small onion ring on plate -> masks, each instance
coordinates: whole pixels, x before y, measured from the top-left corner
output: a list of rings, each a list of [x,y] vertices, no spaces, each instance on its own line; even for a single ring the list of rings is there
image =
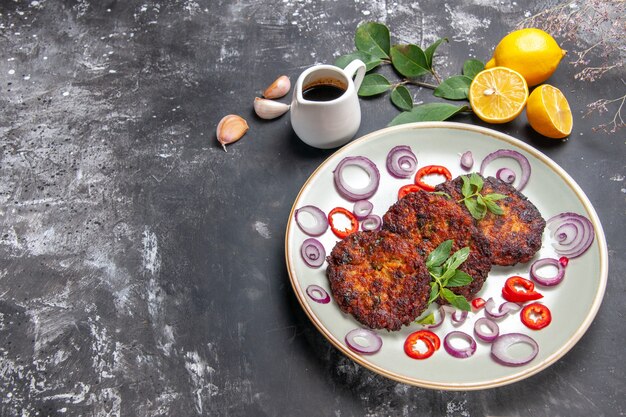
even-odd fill
[[[504,317],[509,313],[519,311],[521,308],[519,304],[512,302],[507,301],[503,303],[496,309],[495,302],[493,298],[489,298],[484,305],[484,309],[486,317],[493,320],[500,319]]]
[[[391,149],[388,154],[386,160],[386,166],[388,171],[393,177],[401,179],[411,177],[417,168],[417,158],[409,146],[403,145],[398,145]]]
[[[508,184],[512,184],[515,180],[516,179],[516,175],[514,171],[509,168],[501,168],[497,170],[496,174],[496,178]]]
[[[356,202],[356,201],[368,199],[374,195],[379,187],[380,179],[380,174],[378,169],[374,163],[368,158],[361,156],[355,156],[353,157],[346,157],[341,160],[333,172],[334,182],[337,191],[341,196],[350,201]],[[369,177],[369,182],[365,187],[359,188],[355,188],[349,185],[343,175],[343,170],[349,166],[355,166],[364,170]]]
[[[536,282],[541,285],[546,286],[553,286],[559,284],[563,280],[565,273],[565,268],[559,260],[552,258],[544,258],[536,261],[531,265],[530,272],[530,277]],[[551,277],[547,277],[543,276],[538,273],[538,269],[547,265],[551,265],[557,268],[557,271],[555,275]]]
[[[322,210],[315,206],[311,205],[307,205],[295,210],[295,219],[296,223],[303,232],[311,236],[320,236],[327,230],[329,225],[326,214]],[[306,213],[312,216],[315,221],[315,224],[310,226],[306,226],[302,223],[301,218],[302,213]]]
[[[452,331],[445,336],[443,343],[445,350],[452,356],[458,358],[466,358],[471,357],[475,353],[477,346],[476,342],[469,334],[459,331]],[[452,346],[451,339],[458,338],[463,339],[469,345],[464,348],[457,348]]]
[[[501,149],[487,155],[482,161],[479,173],[484,176],[486,166],[495,159],[504,158],[511,158],[517,161],[521,168],[521,176],[520,181],[516,188],[519,192],[523,189],[529,180],[531,172],[531,167],[530,163],[526,157],[520,153],[514,150],[505,149]]]
[[[491,345],[491,356],[498,362],[506,366],[522,366],[532,361],[537,356],[539,349],[537,342],[529,336],[519,333],[501,334]],[[528,355],[520,358],[514,358],[509,354],[508,349],[512,346],[519,343],[528,344],[532,350]]]
[[[361,328],[357,328],[347,333],[345,337],[345,342],[349,348],[357,353],[364,354],[372,354],[376,353],[381,349],[383,342],[381,336],[370,330]],[[365,339],[368,345],[363,345],[357,341],[357,338]]]
[[[326,290],[318,285],[312,284],[307,287],[306,290],[307,295],[314,301],[321,304],[325,304],[329,303],[331,299],[330,296]]]
[[[382,220],[379,215],[371,214],[361,221],[361,228],[363,231],[374,230],[378,230],[381,228],[382,224]]]
[[[474,162],[473,156],[471,151],[465,151],[461,156],[460,161],[460,165],[465,171],[469,171],[473,166]]]
[[[354,203],[353,209],[353,213],[358,220],[363,220],[372,213],[373,207],[373,203],[367,200],[359,200]]]
[[[314,238],[307,238],[303,243],[301,247],[301,255],[304,261],[309,267],[314,268],[318,268],[322,266],[325,260],[326,254],[325,249],[321,242]]]
[[[491,343],[498,337],[499,333],[499,327],[497,323],[487,318],[484,317],[477,320],[474,325],[474,333],[476,337],[483,341]],[[483,326],[487,327],[491,331],[488,333],[483,330]]]
[[[551,233],[551,237],[557,241],[552,243],[552,245],[557,253],[571,259],[583,255],[594,241],[595,234],[593,225],[590,220],[583,216],[575,213],[566,212],[554,216],[547,220],[546,226]]]

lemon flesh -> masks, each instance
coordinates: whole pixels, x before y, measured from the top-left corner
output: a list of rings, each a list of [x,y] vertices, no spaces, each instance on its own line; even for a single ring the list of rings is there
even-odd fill
[[[546,137],[557,139],[564,138],[570,135],[573,127],[573,117],[567,100],[563,94],[558,88],[545,84],[536,88],[528,98],[527,107],[527,116],[529,123],[534,130]]]
[[[523,110],[528,97],[528,87],[524,78],[517,72],[508,68],[502,67],[496,67],[482,71],[476,75],[470,86],[469,93],[469,100],[474,113],[482,120],[487,122],[496,124],[509,122],[518,116]]]

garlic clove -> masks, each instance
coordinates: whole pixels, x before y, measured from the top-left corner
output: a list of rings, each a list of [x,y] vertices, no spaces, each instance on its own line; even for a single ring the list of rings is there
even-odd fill
[[[284,96],[290,91],[291,85],[289,78],[284,75],[278,78],[264,91],[263,96],[267,99],[273,99],[280,98]]]
[[[290,105],[275,101],[256,97],[254,103],[254,109],[256,113],[260,118],[269,120],[276,118],[286,113],[290,109]]]
[[[248,131],[249,127],[245,119],[237,115],[230,114],[222,118],[219,123],[216,130],[217,139],[226,152],[226,145],[236,142]]]

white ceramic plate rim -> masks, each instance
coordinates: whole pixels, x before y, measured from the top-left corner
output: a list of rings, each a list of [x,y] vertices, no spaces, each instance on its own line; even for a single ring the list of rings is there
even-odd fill
[[[353,141],[329,156],[310,176],[302,187],[292,206],[285,236],[285,254],[287,267],[291,283],[300,304],[319,331],[337,348],[354,361],[371,370],[396,381],[426,388],[450,390],[474,390],[492,388],[509,384],[529,377],[545,369],[563,356],[579,341],[591,324],[601,304],[605,291],[608,274],[608,258],[606,240],[602,227],[596,212],[589,200],[578,184],[557,164],[541,152],[529,145],[508,135],[486,128],[466,124],[450,122],[422,122],[401,125],[378,130]],[[392,372],[371,362],[365,357],[357,354],[349,349],[328,330],[315,314],[305,300],[306,294],[297,282],[289,246],[289,237],[295,210],[299,203],[302,194],[317,175],[330,161],[340,154],[349,153],[351,148],[362,142],[369,141],[393,133],[418,129],[434,129],[432,128],[452,129],[475,132],[497,139],[519,148],[534,156],[557,174],[576,195],[587,212],[595,230],[597,244],[599,249],[600,263],[599,283],[590,308],[578,329],[561,347],[544,360],[534,366],[510,374],[503,378],[494,379],[486,382],[454,384],[442,383],[409,377]]]

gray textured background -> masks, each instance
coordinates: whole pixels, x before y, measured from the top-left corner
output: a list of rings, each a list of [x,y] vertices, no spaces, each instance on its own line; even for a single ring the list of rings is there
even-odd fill
[[[623,95],[624,69],[613,70],[591,83],[574,78],[582,69],[564,61],[550,81],[565,92],[573,108],[576,125],[569,141],[549,141],[534,134],[523,118],[495,128],[515,136],[545,152],[573,176],[595,205],[608,237],[610,267],[607,295],[594,323],[579,343],[560,361],[529,380],[493,390],[463,393],[423,390],[391,381],[360,367],[339,353],[317,332],[299,306],[290,287],[283,256],[284,231],[291,205],[302,183],[330,152],[308,148],[293,135],[288,116],[264,123],[252,113],[252,100],[281,73],[295,79],[304,68],[316,63],[328,63],[353,49],[353,30],[364,20],[386,21],[396,42],[426,44],[446,35],[451,42],[441,47],[436,63],[442,76],[458,73],[464,60],[472,55],[486,61],[495,43],[523,19],[558,3],[469,0],[448,2],[283,0],[211,1],[192,0],[144,1],[4,1],[0,2],[0,309],[0,416],[387,416],[404,415],[490,416],[614,416],[626,413],[624,347],[625,235],[624,129],[610,134],[594,128],[610,120],[614,112],[584,116],[591,101]],[[215,141],[215,125],[227,113],[241,113],[252,129],[225,154]],[[397,113],[386,97],[362,100],[363,120],[358,136],[384,127]],[[597,31],[583,27],[575,39],[563,40],[565,49],[582,51],[593,44]],[[416,101],[434,101],[430,91],[412,89]],[[604,61],[600,50],[590,52],[591,65]],[[454,120],[482,124],[468,115]]]

